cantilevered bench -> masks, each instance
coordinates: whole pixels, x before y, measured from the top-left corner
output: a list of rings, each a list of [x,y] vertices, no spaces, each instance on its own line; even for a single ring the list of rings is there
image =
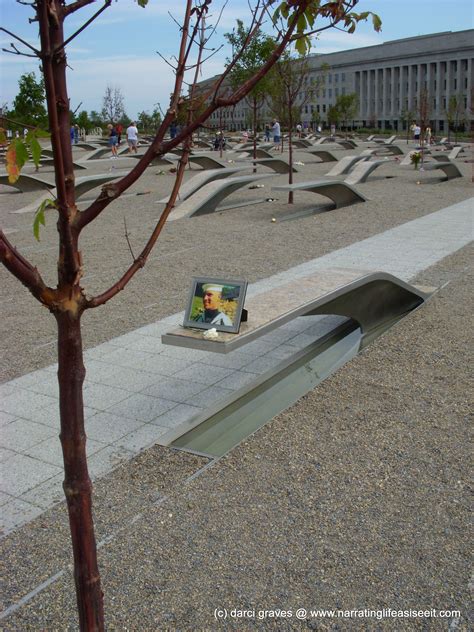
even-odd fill
[[[253,160],[251,161],[253,165],[258,165],[267,167],[273,170],[275,173],[286,174],[290,172],[290,167],[289,163],[282,159],[278,158],[271,157],[269,158],[264,158]],[[299,172],[294,166],[292,169],[292,173]]]
[[[337,140],[336,142],[345,149],[349,150],[354,149],[358,146],[354,141],[346,139],[342,140]]]
[[[339,160],[332,152],[327,150],[313,149],[306,149],[305,151],[321,159],[321,162],[336,162]]]
[[[79,198],[87,192],[101,185],[122,177],[127,174],[127,170],[122,172],[116,172],[112,174],[102,174],[79,177],[75,179],[75,192],[76,198]],[[57,196],[57,192],[54,184],[44,182],[42,183],[49,186],[43,186],[40,190],[39,188],[31,189],[22,189],[25,191],[34,191],[43,190],[48,192],[33,202],[33,203],[15,211],[11,211],[11,214],[21,214],[35,211],[43,199]],[[0,184],[4,184],[21,189],[20,186],[25,186],[19,182],[24,178],[29,182],[28,187],[32,184],[28,181],[34,176],[25,176],[21,175],[19,179],[16,183],[12,184],[2,181],[5,176],[0,176]],[[38,177],[33,179],[40,180]]]
[[[50,157],[41,157],[40,161],[40,165],[49,165],[54,164],[54,158]],[[76,169],[86,170],[87,168],[88,167],[84,164],[76,161],[73,161],[73,168]]]
[[[384,143],[378,145],[375,149],[379,150],[380,151],[382,147],[384,152],[385,153],[393,155],[403,155],[404,153],[402,149],[397,145],[390,144],[388,145]]]
[[[450,160],[455,160],[462,151],[463,153],[463,147],[461,146],[456,146],[448,153],[442,152],[444,153],[434,154],[432,155],[433,159],[438,160],[436,161],[442,162]]]
[[[349,156],[346,156],[340,159],[324,176],[336,176],[345,174],[349,173],[356,163],[368,160],[369,156],[363,155],[353,155]]]
[[[248,165],[246,166],[230,167],[214,169],[204,170],[195,173],[195,175],[187,181],[181,185],[179,192],[178,200],[183,201],[190,197],[191,195],[210,182],[221,179],[227,178],[240,172],[248,170],[252,166]],[[157,202],[161,203],[167,203],[169,199],[169,195]]]
[[[316,193],[331,199],[337,209],[338,208],[366,201],[366,198],[350,185],[341,180],[320,179],[320,180],[283,185],[272,186],[272,190],[285,191],[304,191]]]
[[[55,188],[55,183],[38,177],[26,174],[21,174],[17,180],[13,183],[9,182],[8,175],[4,174],[0,174],[0,184],[9,186],[15,188],[21,192],[50,191]]]
[[[256,150],[256,158],[270,158],[273,156],[266,149],[258,148]],[[244,149],[241,153],[246,155],[244,156],[242,155],[237,158],[241,157],[244,158],[253,157],[253,149]]]
[[[376,160],[372,161],[365,161],[359,162],[349,174],[343,179],[346,184],[353,185],[358,184],[366,181],[371,173],[376,169],[383,164],[387,164],[388,160]]]
[[[245,305],[248,315],[248,321],[242,322],[239,333],[218,332],[218,339],[212,340],[205,339],[202,330],[189,329],[183,327],[174,329],[162,336],[162,343],[222,353],[227,353],[255,340],[265,334],[298,317],[321,314],[330,315],[341,315],[356,321],[362,330],[363,338],[370,339],[370,335],[375,331],[391,324],[419,306],[429,297],[428,292],[410,285],[387,273],[338,268],[319,271],[309,276],[295,279],[272,290],[262,292],[247,299]]]
[[[446,180],[462,177],[462,174],[456,164],[452,162],[449,161],[445,162],[436,162],[424,163],[423,166],[424,171],[431,171],[439,169],[443,171],[447,177],[446,176]]]
[[[308,147],[312,147],[312,143],[308,140],[304,139],[294,139],[296,140],[292,140],[292,144],[294,147],[304,149]]]
[[[205,214],[212,213],[218,209],[218,204],[233,192],[245,186],[266,178],[274,177],[277,174],[252,174],[254,175],[240,176],[213,181],[203,186],[174,209],[170,215],[168,221]]]
[[[397,137],[396,135],[392,135],[387,139],[378,139],[376,138],[372,141],[383,145],[390,145],[394,142]]]
[[[188,156],[188,159],[191,164],[195,164],[205,169],[227,168],[228,165],[224,162],[215,158],[205,155],[193,155]]]

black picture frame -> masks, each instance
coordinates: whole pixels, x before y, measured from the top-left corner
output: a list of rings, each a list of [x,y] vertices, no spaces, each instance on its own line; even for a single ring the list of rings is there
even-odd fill
[[[241,280],[233,280],[210,277],[193,277],[191,287],[184,318],[183,326],[207,330],[213,328],[218,331],[234,333],[239,332],[247,287],[247,281]],[[205,300],[211,309],[206,310],[204,304]],[[208,299],[204,298],[207,292]],[[204,286],[209,286],[206,290]]]

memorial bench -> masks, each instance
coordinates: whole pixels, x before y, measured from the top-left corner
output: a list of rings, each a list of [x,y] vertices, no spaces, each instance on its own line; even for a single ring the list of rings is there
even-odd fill
[[[347,317],[357,322],[361,329],[363,338],[369,339],[374,332],[388,326],[425,302],[429,296],[428,288],[417,288],[387,273],[339,268],[329,268],[305,277],[295,279],[274,289],[262,292],[246,299],[245,306],[248,315],[246,321],[241,323],[239,333],[220,332],[215,340],[206,339],[202,330],[179,327],[162,335],[162,343],[166,344],[220,353],[228,353],[301,316],[319,315],[338,315]]]
[[[463,146],[454,146],[452,150],[448,153],[445,152],[437,154],[432,155],[435,161],[436,160],[440,162],[451,160],[455,160],[463,150]]]
[[[233,178],[229,178],[213,181],[203,186],[184,201],[175,207],[169,217],[168,221],[210,213],[220,209],[216,208],[220,202],[235,191],[247,185],[262,179],[274,177],[277,174],[254,174],[252,175],[240,176]]]
[[[314,149],[306,149],[305,151],[310,154],[320,158],[321,162],[337,162],[338,158],[330,151],[326,150]]]
[[[462,174],[459,169],[455,163],[449,161],[445,162],[433,162],[423,164],[423,171],[431,171],[439,169],[445,173],[446,177],[444,181],[460,177],[462,177]]]
[[[366,198],[350,185],[341,180],[320,179],[320,180],[283,185],[272,186],[272,190],[279,191],[303,191],[315,193],[327,197],[335,204],[335,208],[339,208],[350,205],[366,201]]]
[[[243,171],[247,171],[251,167],[249,165],[245,166],[220,168],[211,170],[203,170],[198,172],[186,182],[182,184],[179,191],[178,200],[182,201],[188,199],[193,194],[208,183],[216,180],[223,179]],[[167,203],[169,199],[169,195],[158,201],[158,203]]]
[[[27,206],[15,211],[11,211],[11,214],[21,214],[35,211],[43,200],[52,197],[57,197],[56,189],[54,184],[29,175],[20,175],[19,179],[13,184],[3,180],[8,180],[8,176],[0,176],[0,184],[5,184],[16,188],[23,192],[44,190],[45,194]],[[102,174],[79,177],[75,179],[75,195],[77,199],[89,191],[101,185],[124,176],[129,172],[124,171],[122,172],[116,172],[112,174]],[[38,186],[38,182],[42,182],[41,187]],[[32,186],[37,188],[27,188]]]

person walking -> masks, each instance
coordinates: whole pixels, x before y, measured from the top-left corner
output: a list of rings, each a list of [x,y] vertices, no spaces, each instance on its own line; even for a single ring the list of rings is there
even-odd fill
[[[431,127],[428,125],[425,129],[425,142],[428,147],[431,145],[431,141],[432,133]]]
[[[129,153],[137,153],[138,135],[138,130],[134,121],[132,121],[126,131],[127,138],[127,142],[129,149]]]
[[[118,157],[117,150],[118,138],[117,131],[115,126],[109,123],[107,127],[109,131],[109,145],[111,149],[112,154],[111,159],[117,159]]]
[[[273,142],[276,149],[279,145],[281,141],[281,128],[279,123],[276,119],[273,119],[272,122]]]

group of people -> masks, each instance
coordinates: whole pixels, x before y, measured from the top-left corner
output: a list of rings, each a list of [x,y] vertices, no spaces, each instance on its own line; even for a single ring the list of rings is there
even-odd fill
[[[123,126],[120,124],[108,124],[107,128],[109,132],[109,146],[111,147],[112,159],[116,159],[118,156],[118,151],[117,149],[121,142],[121,138],[123,131]],[[138,130],[134,121],[132,121],[126,130],[126,134],[129,153],[137,153],[138,137]]]
[[[419,145],[420,141],[422,130],[421,126],[415,121],[413,121],[411,127],[410,127],[415,145]],[[432,131],[429,125],[424,128],[424,143],[428,146],[432,143]]]

